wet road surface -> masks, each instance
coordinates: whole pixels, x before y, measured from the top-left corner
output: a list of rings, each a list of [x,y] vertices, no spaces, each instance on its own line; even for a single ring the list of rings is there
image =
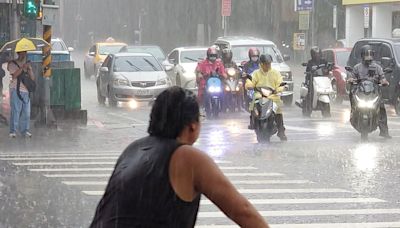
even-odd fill
[[[202,132],[196,146],[212,156],[226,175],[274,227],[400,227],[400,198],[398,188],[400,184],[400,157],[399,152],[400,118],[395,115],[392,108],[388,106],[389,126],[393,139],[385,140],[378,136],[378,131],[370,135],[369,142],[361,142],[359,134],[350,127],[348,101],[340,105],[332,107],[332,118],[325,119],[315,112],[311,118],[304,119],[301,115],[301,110],[294,106],[285,108],[284,113],[286,131],[289,141],[282,143],[275,135],[270,144],[257,144],[254,132],[247,129],[248,121],[248,113],[223,114],[218,120],[207,120],[203,122]],[[62,124],[56,129],[33,129],[34,137],[30,139],[21,138],[9,139],[7,128],[0,124],[0,227],[87,227],[90,222],[118,156],[129,143],[146,135],[147,125],[150,108],[145,104],[135,111],[123,106],[116,108],[97,105],[94,79],[82,82],[83,107],[89,111],[88,126],[77,126],[66,123]],[[204,197],[202,198],[197,227],[235,227],[232,222]]]

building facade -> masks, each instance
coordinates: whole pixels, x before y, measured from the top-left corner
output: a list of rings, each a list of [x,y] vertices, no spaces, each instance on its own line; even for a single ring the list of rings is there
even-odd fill
[[[400,0],[343,0],[343,4],[346,8],[346,42],[348,46],[353,46],[356,41],[362,38],[370,37],[383,38],[399,38],[396,29],[400,29]]]

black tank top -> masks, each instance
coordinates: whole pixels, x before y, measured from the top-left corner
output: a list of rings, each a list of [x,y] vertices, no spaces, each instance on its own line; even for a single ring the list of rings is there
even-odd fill
[[[157,228],[164,227],[179,228],[194,227],[200,202],[200,194],[196,199],[191,202],[186,202],[180,199],[175,193],[171,185],[169,178],[169,167],[170,159],[175,150],[181,145],[175,140],[169,139],[165,139],[149,136],[134,142],[126,148],[118,160],[105,192],[97,207],[91,228]]]

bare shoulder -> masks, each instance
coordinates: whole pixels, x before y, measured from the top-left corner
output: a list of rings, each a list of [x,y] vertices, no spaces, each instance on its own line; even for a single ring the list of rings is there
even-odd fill
[[[188,145],[182,145],[184,146],[180,146],[175,152],[174,151],[173,158],[177,160],[181,160],[186,162],[189,163],[193,162],[197,163],[202,162],[212,162],[212,160],[207,154],[200,150],[192,146]]]

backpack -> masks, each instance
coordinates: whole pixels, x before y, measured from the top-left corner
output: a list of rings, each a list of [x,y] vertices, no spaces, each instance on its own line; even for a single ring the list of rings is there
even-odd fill
[[[36,88],[36,82],[30,78],[30,77],[27,72],[22,72],[20,76],[18,77],[17,78],[17,94],[20,100],[23,101],[23,99],[20,93],[20,85],[22,82],[27,89],[29,93],[31,93],[35,92]],[[20,68],[20,67],[16,61],[14,59],[13,63]]]

